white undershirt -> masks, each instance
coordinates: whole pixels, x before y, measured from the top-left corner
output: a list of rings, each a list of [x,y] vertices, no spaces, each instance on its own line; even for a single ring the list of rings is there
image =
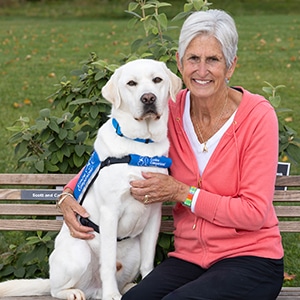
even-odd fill
[[[184,111],[183,118],[183,124],[184,128],[196,157],[200,174],[202,176],[203,173],[210,158],[222,137],[233,121],[236,111],[232,115],[226,122],[211,138],[206,141],[206,145],[208,150],[207,152],[203,152],[204,143],[200,143],[195,132],[190,115],[190,92],[188,91],[186,98]],[[193,198],[191,209],[193,212],[194,210],[195,203],[199,193],[200,189],[198,189]]]

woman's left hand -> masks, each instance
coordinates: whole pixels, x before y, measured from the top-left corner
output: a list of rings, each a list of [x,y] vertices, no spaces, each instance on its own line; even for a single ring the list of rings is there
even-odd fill
[[[185,199],[189,191],[189,186],[183,183],[176,180],[171,176],[159,173],[147,172],[142,172],[142,176],[144,177],[144,180],[135,180],[130,182],[131,186],[131,193],[134,198],[139,201],[145,204],[149,204],[157,202],[163,202],[167,201],[178,202],[183,202]]]

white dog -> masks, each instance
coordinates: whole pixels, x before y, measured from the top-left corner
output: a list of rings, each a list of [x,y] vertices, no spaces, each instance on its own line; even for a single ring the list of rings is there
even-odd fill
[[[131,196],[129,182],[133,179],[142,178],[141,171],[147,171],[167,173],[168,159],[164,156],[168,154],[169,143],[167,137],[168,103],[169,98],[174,100],[181,87],[181,80],[166,67],[164,63],[146,59],[140,59],[128,63],[117,69],[102,90],[103,96],[112,103],[111,118],[99,129],[98,134],[94,147],[100,161],[106,163],[87,192],[82,204],[90,214],[90,220],[100,228],[100,234],[96,233],[96,237],[90,241],[73,238],[65,224],[56,238],[54,250],[50,257],[50,279],[15,280],[0,283],[0,297],[13,296],[44,295],[48,294],[61,299],[72,299],[81,300],[91,298],[107,300],[121,300],[121,295],[131,287],[134,280],[139,273],[144,277],[152,270],[155,252],[155,248],[160,226],[161,212],[161,203],[146,205],[136,200]]]

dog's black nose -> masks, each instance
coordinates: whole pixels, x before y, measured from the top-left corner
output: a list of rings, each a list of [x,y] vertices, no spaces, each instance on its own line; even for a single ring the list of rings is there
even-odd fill
[[[147,93],[143,94],[141,98],[141,102],[148,105],[153,104],[156,100],[157,99],[155,95],[152,93]]]

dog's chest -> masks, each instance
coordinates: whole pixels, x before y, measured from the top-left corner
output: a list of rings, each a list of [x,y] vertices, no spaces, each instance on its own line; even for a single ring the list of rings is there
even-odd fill
[[[135,200],[131,201],[129,199],[129,205],[124,205],[118,220],[118,236],[121,237],[129,236],[132,237],[139,235],[143,230],[148,222],[151,215],[152,210],[150,206],[146,206],[142,204]]]

